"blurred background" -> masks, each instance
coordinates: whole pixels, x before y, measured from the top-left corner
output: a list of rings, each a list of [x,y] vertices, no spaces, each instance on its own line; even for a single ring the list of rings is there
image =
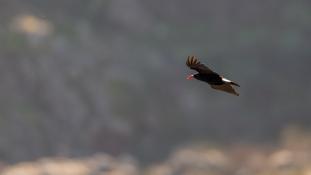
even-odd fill
[[[1,0],[0,5],[0,161],[1,175],[57,175],[102,175],[131,175],[141,174],[146,175],[257,174],[296,174],[311,175],[311,118],[310,114],[311,100],[311,82],[309,76],[311,72],[311,2],[307,0],[250,0],[192,0],[87,0]],[[239,97],[213,90],[207,84],[197,81],[186,81],[186,76],[192,72],[185,65],[187,55],[196,55],[207,65],[222,75],[239,83]]]

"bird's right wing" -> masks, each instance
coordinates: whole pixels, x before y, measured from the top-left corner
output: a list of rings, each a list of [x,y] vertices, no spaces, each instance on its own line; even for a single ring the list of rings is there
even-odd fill
[[[203,74],[218,74],[214,72],[206,66],[204,64],[200,63],[200,61],[194,56],[188,56],[186,63],[187,66],[191,69],[195,70],[200,73]]]
[[[219,90],[233,94],[237,96],[239,96],[239,92],[238,94],[233,87],[230,85],[232,84],[226,83],[219,85],[211,85],[212,88],[215,89]]]

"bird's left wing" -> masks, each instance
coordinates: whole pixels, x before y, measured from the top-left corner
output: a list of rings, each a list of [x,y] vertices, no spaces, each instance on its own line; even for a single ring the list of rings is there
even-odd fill
[[[198,72],[202,74],[217,74],[214,72],[209,68],[203,64],[201,63],[200,62],[195,56],[188,56],[186,63],[187,66],[192,69],[197,71]]]

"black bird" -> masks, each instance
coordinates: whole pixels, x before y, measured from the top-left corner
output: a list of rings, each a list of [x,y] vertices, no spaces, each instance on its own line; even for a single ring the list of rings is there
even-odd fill
[[[239,95],[232,86],[232,85],[240,87],[238,84],[232,81],[227,79],[213,71],[203,64],[194,56],[188,56],[186,63],[187,66],[192,69],[197,71],[199,73],[195,74],[192,74],[187,77],[188,80],[190,80],[194,78],[208,83],[213,89],[215,89],[223,91],[239,96]]]

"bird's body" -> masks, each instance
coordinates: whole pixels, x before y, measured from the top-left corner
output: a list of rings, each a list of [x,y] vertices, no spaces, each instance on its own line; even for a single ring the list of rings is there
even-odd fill
[[[224,83],[221,77],[217,74],[204,74],[196,73],[198,74],[194,74],[194,78],[198,80],[200,80],[208,83],[212,85],[220,85]]]
[[[240,86],[238,84],[221,76],[213,71],[203,64],[201,64],[199,60],[194,56],[188,56],[188,58],[186,64],[189,68],[196,70],[199,73],[195,74],[192,74],[186,78],[189,79],[195,78],[195,79],[203,81],[207,83],[214,89],[215,89],[227,92],[238,96],[239,95],[232,86],[232,85],[236,86]]]

